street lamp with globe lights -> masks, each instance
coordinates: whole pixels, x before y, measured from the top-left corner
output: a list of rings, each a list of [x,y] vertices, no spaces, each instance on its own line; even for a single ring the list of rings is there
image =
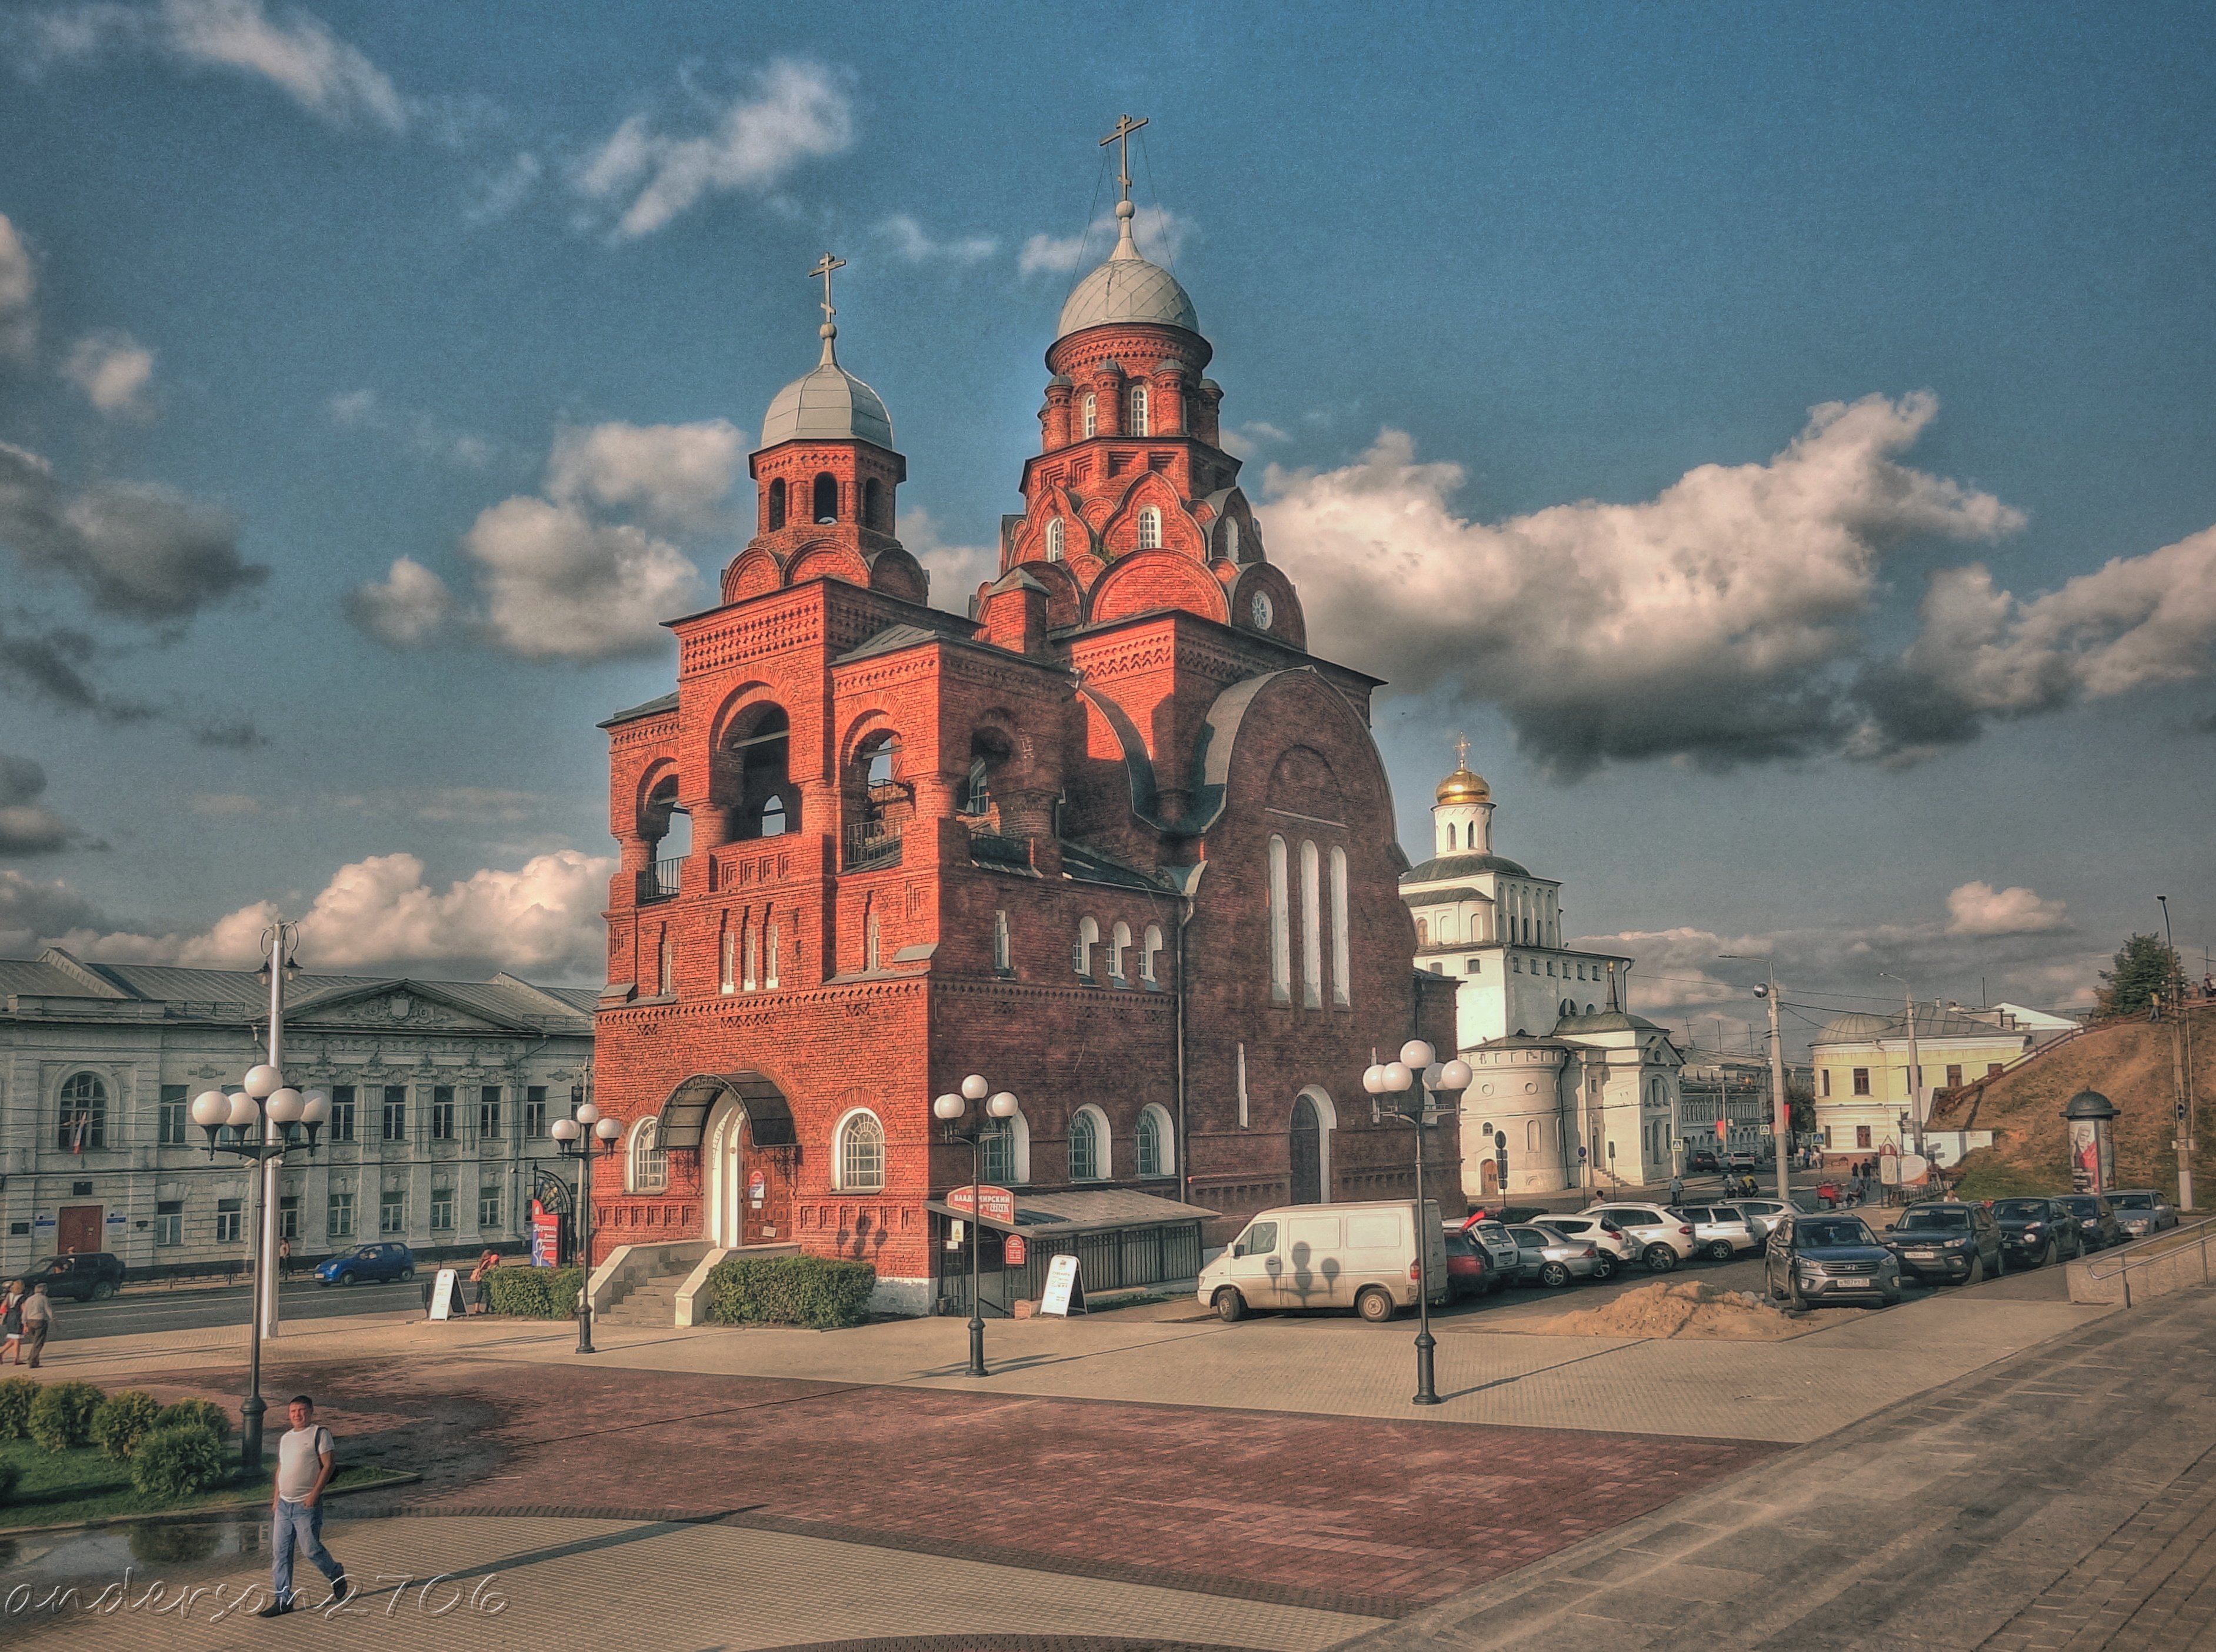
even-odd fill
[[[933,1102],[933,1114],[945,1127],[949,1141],[967,1141],[972,1151],[970,1274],[972,1312],[969,1323],[969,1376],[980,1377],[989,1375],[984,1362],[981,1287],[982,1149],[983,1142],[1019,1111],[1019,1099],[1010,1091],[992,1092],[988,1080],[975,1073],[963,1078],[959,1091],[940,1095]],[[984,1102],[983,1109],[970,1116],[970,1102]]]
[[[1431,1234],[1425,1225],[1422,1129],[1431,1121],[1430,1098],[1432,1094],[1456,1096],[1471,1084],[1474,1075],[1468,1065],[1458,1059],[1442,1064],[1437,1061],[1433,1046],[1417,1038],[1404,1044],[1395,1062],[1371,1066],[1363,1075],[1363,1088],[1374,1097],[1394,1096],[1394,1112],[1411,1124],[1415,1146],[1415,1218],[1419,1328],[1416,1341],[1419,1388],[1411,1403],[1427,1406],[1440,1403],[1434,1383],[1434,1339],[1430,1330],[1428,1256]]]
[[[578,1250],[581,1274],[578,1307],[579,1338],[576,1353],[595,1354],[591,1336],[592,1308],[590,1300],[591,1252],[590,1195],[594,1158],[612,1151],[622,1129],[618,1121],[602,1116],[594,1103],[586,1102],[576,1108],[571,1118],[556,1121],[549,1128],[564,1157],[578,1157],[582,1160],[578,1180]]]

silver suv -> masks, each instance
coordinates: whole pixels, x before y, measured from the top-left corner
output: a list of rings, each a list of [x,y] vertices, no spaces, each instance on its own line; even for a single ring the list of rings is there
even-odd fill
[[[1667,1272],[1694,1254],[1696,1244],[1692,1224],[1658,1206],[1623,1203],[1605,1203],[1591,1206],[1579,1214],[1608,1217],[1639,1245],[1638,1256],[1653,1273]]]
[[[1726,1201],[1733,1208],[1745,1214],[1758,1239],[1766,1242],[1770,1232],[1786,1218],[1799,1213],[1796,1207],[1774,1199],[1741,1198]]]
[[[1752,1252],[1761,1248],[1764,1236],[1758,1235],[1746,1213],[1731,1205],[1672,1207],[1672,1213],[1693,1223],[1695,1242],[1701,1253],[1717,1262],[1727,1262],[1741,1252]]]

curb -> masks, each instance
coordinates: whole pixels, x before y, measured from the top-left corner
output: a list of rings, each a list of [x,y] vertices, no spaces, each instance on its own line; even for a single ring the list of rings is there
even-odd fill
[[[120,1514],[91,1520],[52,1525],[0,1527],[0,1539],[82,1531],[90,1531],[158,1521],[202,1522],[235,1517],[243,1511],[259,1511],[259,1502],[241,1502],[227,1505],[169,1511],[146,1511]],[[327,1498],[388,1490],[398,1486],[419,1483],[423,1476],[414,1472],[385,1471],[385,1477],[372,1482],[326,1489]]]

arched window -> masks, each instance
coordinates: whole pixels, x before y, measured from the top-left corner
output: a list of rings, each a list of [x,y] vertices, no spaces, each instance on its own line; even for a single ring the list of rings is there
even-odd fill
[[[1063,520],[1058,517],[1049,520],[1045,531],[1046,559],[1051,562],[1063,560],[1065,553],[1065,527]]]
[[[787,483],[782,477],[773,481],[769,487],[767,499],[767,529],[773,532],[785,527],[787,513]]]
[[[981,816],[988,813],[990,806],[988,765],[983,757],[973,760],[967,775],[958,812],[966,815]]]
[[[835,523],[838,519],[839,488],[836,478],[828,473],[821,473],[815,479],[813,488],[813,502],[812,520],[818,524]]]
[[[787,830],[787,814],[785,802],[781,797],[772,795],[763,806],[760,813],[759,837],[772,838],[782,835]]]
[[[1090,1107],[1080,1108],[1071,1119],[1068,1145],[1068,1175],[1072,1181],[1102,1179],[1108,1175],[1108,1133],[1104,1116]]]
[[[659,995],[664,997],[674,995],[674,943],[668,926],[664,924],[659,929],[657,977]]]
[[[1303,999],[1306,1007],[1321,1008],[1324,942],[1321,918],[1320,857],[1318,848],[1312,840],[1304,840],[1301,846]]]
[[[1329,863],[1333,993],[1334,1004],[1342,1006],[1351,1005],[1351,947],[1349,935],[1348,863],[1344,847],[1333,846]]]
[[[1536,1118],[1527,1121],[1526,1142],[1526,1151],[1536,1157],[1540,1151],[1540,1123]]]
[[[757,970],[759,937],[749,914],[742,931],[742,989],[749,992],[756,989],[758,978]]]
[[[1020,1185],[1030,1181],[1028,1155],[1029,1144],[1027,1122],[1020,1111],[1008,1119],[992,1121],[992,1127],[982,1139],[982,1173],[988,1182],[1004,1186]]]
[[[864,919],[864,969],[869,973],[880,969],[880,922],[873,895],[865,900]]]
[[[1140,1114],[1136,1132],[1137,1175],[1142,1177],[1165,1177],[1175,1174],[1174,1134],[1167,1111],[1159,1104],[1149,1104]]]
[[[1094,393],[1086,392],[1082,400],[1082,431],[1085,438],[1093,438],[1098,433],[1097,411],[1097,399]]]
[[[1080,918],[1076,939],[1073,951],[1073,968],[1076,974],[1089,980],[1093,973],[1093,951],[1099,940],[1099,930],[1096,920],[1089,915]]]
[[[1130,394],[1130,424],[1127,434],[1142,437],[1150,435],[1148,395],[1148,388],[1143,385],[1133,385]]]
[[[879,479],[872,477],[865,480],[862,494],[862,525],[869,528],[889,531],[889,527],[883,517],[883,488]]]
[[[1447,847],[1451,850],[1456,847],[1456,826],[1452,823],[1449,823],[1446,827],[1447,839]]]
[[[1290,923],[1287,844],[1282,837],[1272,835],[1268,842],[1268,909],[1271,997],[1273,1002],[1290,1003]]]
[[[883,1127],[875,1115],[865,1110],[851,1114],[840,1123],[836,1134],[839,1192],[871,1192],[882,1190],[884,1184],[885,1150]]]
[[[739,931],[733,927],[730,914],[726,912],[723,914],[718,950],[719,963],[718,969],[719,991],[723,993],[732,993],[736,989],[736,965]]]
[[[773,921],[766,928],[764,986],[767,989],[775,990],[779,986],[779,932],[778,925]]]
[[[1240,537],[1238,521],[1235,518],[1226,518],[1223,541],[1226,557],[1234,562],[1238,559]]]
[[[1427,945],[1429,941],[1429,926],[1428,920],[1419,917],[1416,921],[1417,937],[1419,946]]]
[[[1137,548],[1141,550],[1158,549],[1160,544],[1160,513],[1156,507],[1148,507],[1141,508],[1137,519]]]
[[[104,1147],[108,1098],[104,1083],[92,1072],[77,1072],[64,1083],[58,1094],[58,1122],[57,1145],[62,1151],[77,1151]]]
[[[657,1119],[649,1117],[641,1120],[633,1128],[628,1157],[627,1190],[633,1193],[659,1193],[667,1189],[668,1176],[666,1151],[659,1145]]]
[[[729,841],[777,835],[798,826],[791,814],[797,797],[789,798],[790,720],[781,706],[761,703],[736,716],[715,758],[710,786],[713,801],[726,812],[726,835]]]
[[[995,969],[1004,973],[1013,973],[1010,930],[1006,910],[995,910],[994,928],[994,961]]]
[[[1111,980],[1120,984],[1125,980],[1128,973],[1127,955],[1131,947],[1131,935],[1127,924],[1119,919],[1111,927],[1109,945],[1108,970]]]
[[[1140,975],[1142,984],[1150,988],[1158,988],[1160,984],[1158,959],[1164,944],[1163,932],[1159,925],[1149,924],[1144,933],[1140,956]]]

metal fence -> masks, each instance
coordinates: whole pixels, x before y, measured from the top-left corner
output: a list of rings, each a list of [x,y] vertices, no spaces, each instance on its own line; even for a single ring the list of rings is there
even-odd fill
[[[1113,1293],[1195,1278],[1199,1271],[1202,1248],[1198,1222],[1166,1224],[1048,1237],[1026,1232],[1026,1261],[1018,1267],[993,1266],[997,1247],[988,1244],[982,1292],[987,1311],[1011,1312],[1015,1300],[1037,1299],[1043,1293],[1048,1272],[1055,1256],[1074,1253],[1079,1257],[1081,1288],[1089,1295]],[[963,1315],[970,1311],[968,1250],[949,1251],[941,1248],[941,1292]]]
[[[2133,1306],[2135,1274],[2140,1299],[2165,1294],[2193,1284],[2207,1285],[2212,1279],[2210,1245],[2216,1241],[2216,1219],[2209,1219],[2134,1243],[2106,1268],[2090,1262],[2071,1264],[2073,1273],[2081,1268],[2097,1292],[2114,1281],[2121,1284],[2123,1306]],[[2083,1300],[2073,1292],[2073,1300]]]

